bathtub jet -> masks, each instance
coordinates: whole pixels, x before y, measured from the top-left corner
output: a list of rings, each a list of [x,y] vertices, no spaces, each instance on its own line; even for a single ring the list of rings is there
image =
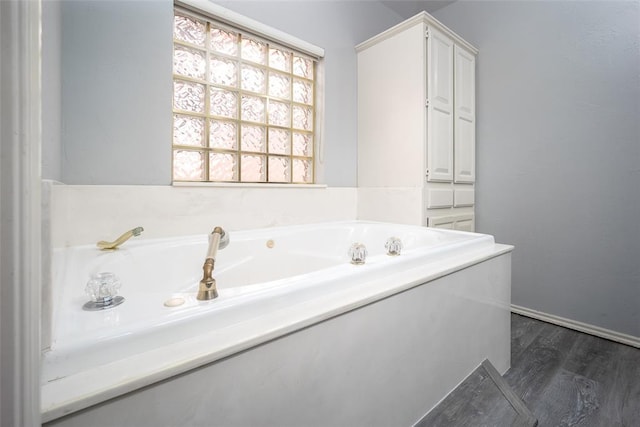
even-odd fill
[[[197,295],[197,300],[206,301],[214,299],[218,297],[218,293],[216,287],[216,282],[213,277],[213,273],[215,265],[215,258],[219,249],[223,249],[229,244],[229,238],[227,233],[220,227],[215,227],[211,234],[209,236],[209,243],[206,258],[203,267],[203,277],[199,284],[199,289]]]

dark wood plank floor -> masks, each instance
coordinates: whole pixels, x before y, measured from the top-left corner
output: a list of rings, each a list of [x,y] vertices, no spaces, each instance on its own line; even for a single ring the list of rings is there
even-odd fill
[[[492,427],[498,425],[505,425],[509,426],[516,422],[518,414],[501,392],[485,370],[480,367],[473,372],[450,394],[433,410],[414,427],[438,427],[459,426]]]
[[[433,410],[413,427],[440,427],[459,426],[492,427],[505,425],[515,427],[537,427],[537,421],[521,399],[517,396],[496,369],[489,361],[486,360],[475,370],[451,393]]]
[[[512,314],[512,355],[511,368],[504,376],[506,381],[524,402],[538,420],[541,427],[554,426],[640,427],[640,349],[628,346],[518,315]]]
[[[512,333],[511,344],[512,352],[511,369],[503,376],[506,382],[537,419],[540,427],[574,426],[589,427],[640,427],[640,349],[628,346],[518,315],[512,314]],[[514,424],[514,413],[512,409],[483,373],[477,370],[471,375],[435,409],[417,425],[421,427],[434,426],[510,426]]]

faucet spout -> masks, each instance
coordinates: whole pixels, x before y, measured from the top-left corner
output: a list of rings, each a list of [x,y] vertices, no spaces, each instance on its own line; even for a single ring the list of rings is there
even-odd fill
[[[219,297],[216,286],[216,282],[213,276],[214,265],[215,261],[211,258],[207,258],[203,266],[203,277],[199,284],[199,289],[197,295],[197,300],[206,301]]]
[[[134,236],[138,236],[144,231],[143,227],[137,227],[124,233],[120,236],[113,242],[101,241],[97,242],[96,246],[102,250],[112,250],[116,249],[125,242],[129,239]]]
[[[217,251],[227,246],[229,242],[229,238],[226,232],[220,227],[215,227],[211,234],[209,236],[209,244],[207,253],[203,267],[203,277],[199,284],[199,289],[197,295],[197,299],[206,301],[216,298],[218,294],[216,286],[216,282],[213,276],[213,272],[215,265],[215,260],[217,255]]]

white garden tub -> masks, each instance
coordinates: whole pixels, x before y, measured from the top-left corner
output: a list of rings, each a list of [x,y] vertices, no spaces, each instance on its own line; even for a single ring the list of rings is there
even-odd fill
[[[197,301],[195,297],[207,248],[207,235],[162,239],[132,239],[115,251],[103,252],[91,245],[54,250],[53,322],[51,348],[44,354],[42,374],[42,405],[45,422],[238,352],[398,293],[510,251],[510,246],[496,245],[492,236],[411,226],[356,221],[229,232],[230,244],[218,253],[214,273],[220,297],[210,301]],[[114,272],[122,281],[120,293],[126,301],[117,307],[100,311],[85,311],[82,307],[87,300],[83,289],[90,276],[102,272]],[[369,252],[364,265],[351,265],[347,250],[354,243],[363,243]],[[400,256],[386,255],[385,242],[390,236],[402,240],[403,248]],[[177,298],[184,299],[184,304],[168,308],[164,302]],[[503,309],[508,311],[508,301],[502,301]]]

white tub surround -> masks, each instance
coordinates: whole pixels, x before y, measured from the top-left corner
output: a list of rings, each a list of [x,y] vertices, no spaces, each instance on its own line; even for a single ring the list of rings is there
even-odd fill
[[[357,206],[357,189],[351,188],[312,186],[226,186],[214,187],[128,186],[54,185],[52,195],[52,243],[54,248],[91,244],[101,240],[112,239],[128,229],[143,225],[145,231],[140,239],[181,236],[210,232],[214,224],[220,224],[231,230],[355,219]]]
[[[423,216],[422,210],[414,201],[422,198],[422,188],[418,187],[358,187],[358,219],[363,220],[388,222],[411,225],[421,224]]]
[[[148,399],[164,402],[142,421],[128,411],[111,413],[110,422],[120,425],[153,425],[159,423],[203,423],[216,413],[218,425],[270,425],[291,423],[346,424],[358,419],[387,420],[394,425],[415,423],[486,357],[503,373],[509,366],[510,246],[495,244],[491,236],[399,225],[362,222],[343,222],[230,232],[231,244],[217,255],[214,273],[220,297],[203,303],[195,299],[207,245],[207,236],[129,241],[118,252],[102,253],[90,246],[62,249],[55,251],[54,321],[51,351],[44,356],[41,410],[46,422],[206,365],[204,370],[197,370],[107,404],[126,405]],[[83,289],[90,273],[110,271],[122,278],[125,303],[103,312],[85,312],[81,308],[86,299]],[[408,410],[384,416],[371,409],[383,396],[386,400],[394,396],[409,403],[391,402]],[[346,252],[353,242],[365,243],[369,253],[365,265],[350,265]],[[400,237],[404,245],[401,256],[387,256],[383,245],[390,236]],[[216,402],[191,401],[190,391],[204,383],[209,384],[198,393],[203,397],[218,389]],[[96,407],[60,421],[67,426],[89,422],[86,414],[102,410]],[[176,296],[185,299],[184,305],[170,308],[162,304]],[[277,395],[282,409],[263,412]],[[331,400],[350,401],[348,408],[338,411]],[[326,403],[309,408],[316,399]],[[312,419],[298,418],[310,414],[318,415]],[[354,387],[363,389],[354,397]],[[389,412],[379,404],[379,412]]]

